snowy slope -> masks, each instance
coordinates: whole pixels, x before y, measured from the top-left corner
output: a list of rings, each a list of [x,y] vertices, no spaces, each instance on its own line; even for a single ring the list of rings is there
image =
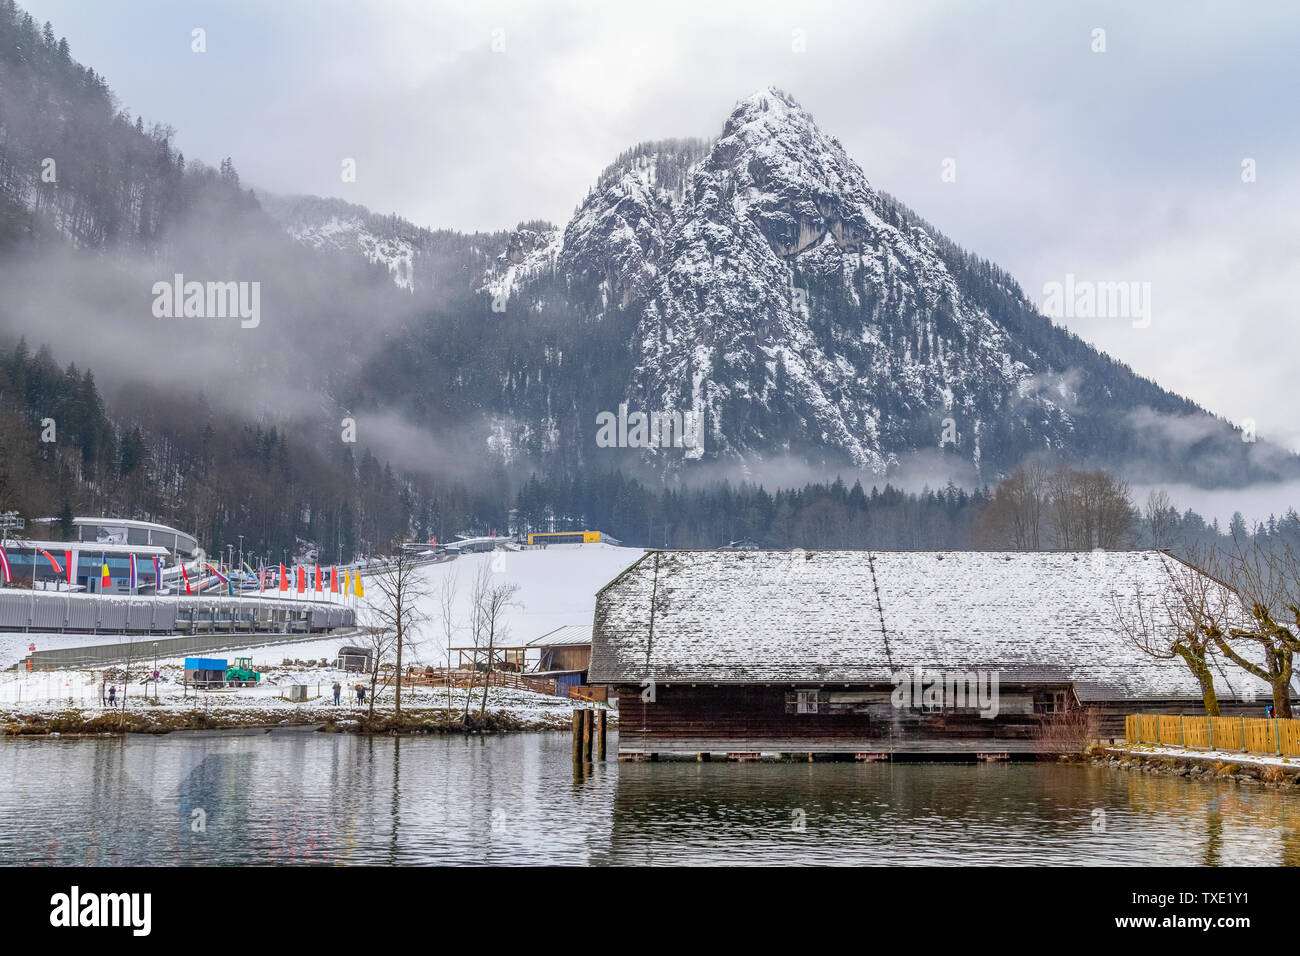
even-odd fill
[[[446,643],[443,633],[439,594],[442,583],[451,577],[457,583],[453,621],[457,628],[454,645],[473,645],[468,629],[473,581],[480,568],[487,568],[492,574],[492,587],[502,583],[514,583],[520,588],[503,616],[505,635],[496,638],[502,646],[520,646],[564,624],[590,624],[594,613],[596,592],[642,556],[643,550],[611,546],[602,543],[576,546],[553,546],[543,550],[470,554],[450,562],[429,566],[422,571],[424,595],[417,607],[424,620],[414,661],[437,666],[446,663]],[[378,590],[372,587],[366,597],[373,602]]]

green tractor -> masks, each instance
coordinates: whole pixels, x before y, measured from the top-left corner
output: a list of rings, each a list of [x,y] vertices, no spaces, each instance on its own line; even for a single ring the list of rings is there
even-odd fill
[[[260,680],[260,673],[252,668],[251,657],[240,657],[235,659],[235,664],[226,671],[226,683],[240,686],[246,686],[257,684]]]

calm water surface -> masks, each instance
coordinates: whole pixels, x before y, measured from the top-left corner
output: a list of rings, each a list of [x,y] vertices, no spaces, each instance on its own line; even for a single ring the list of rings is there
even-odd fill
[[[0,740],[0,863],[9,864],[528,864],[1300,864],[1300,798],[1260,788],[1052,763],[1000,764],[599,764],[575,775],[564,734],[525,734],[480,738],[375,738],[295,732],[247,736],[179,734],[155,737]],[[196,809],[206,814],[206,832],[191,831]]]

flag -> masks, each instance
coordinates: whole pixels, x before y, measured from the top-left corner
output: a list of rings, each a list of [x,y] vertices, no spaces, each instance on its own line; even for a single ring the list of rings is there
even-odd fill
[[[71,586],[74,582],[74,574],[75,572],[73,558],[73,552],[70,550],[65,550],[64,554],[67,583]]]
[[[298,566],[296,569],[297,574],[296,589],[298,593],[304,593],[306,590],[306,572],[304,566]]]
[[[330,591],[335,594],[339,593],[339,585],[337,568],[332,566],[330,570]]]
[[[190,582],[186,568],[183,561],[179,562],[181,571],[185,585],[185,591],[188,596],[192,593]]]
[[[233,587],[233,574],[224,574],[217,568],[209,563],[207,566],[209,571],[222,583],[226,585],[228,596],[233,596],[234,592]]]
[[[322,584],[322,569],[318,564],[315,568],[315,586],[314,590],[319,593],[323,591]]]
[[[162,567],[160,559],[156,555],[153,559],[155,574],[155,595],[159,592],[162,582]]]
[[[102,573],[101,590],[105,590],[111,586],[112,582],[106,558],[102,557]]]
[[[345,569],[343,576],[343,588],[342,592],[345,597],[349,594],[350,572]]]
[[[135,593],[138,585],[137,576],[137,563],[135,553],[129,554],[129,589],[131,593]]]
[[[355,595],[358,597],[363,598],[365,595],[360,572],[357,570],[355,581]]]
[[[259,560],[258,581],[259,579],[259,592],[264,594],[266,581],[266,569],[263,561]]]
[[[12,582],[12,574],[9,562],[6,554],[3,548],[0,548],[0,573],[3,577],[3,582],[7,584]]]
[[[282,562],[279,566],[279,591],[287,591],[289,587],[287,572],[285,565]]]
[[[58,562],[50,552],[43,549],[41,549],[41,554],[43,554],[51,564],[56,575],[60,575],[64,573],[64,569],[60,566]]]

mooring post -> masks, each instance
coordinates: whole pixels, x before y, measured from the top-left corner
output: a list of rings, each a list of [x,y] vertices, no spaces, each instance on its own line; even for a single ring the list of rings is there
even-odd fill
[[[601,708],[598,712],[598,759],[602,762],[606,760],[607,721],[607,709]]]
[[[578,709],[574,709],[572,717],[572,759],[574,763],[579,763],[581,759],[582,717],[582,711]]]
[[[585,763],[592,763],[593,747],[593,710],[589,708],[583,710],[583,723],[582,756]]]

